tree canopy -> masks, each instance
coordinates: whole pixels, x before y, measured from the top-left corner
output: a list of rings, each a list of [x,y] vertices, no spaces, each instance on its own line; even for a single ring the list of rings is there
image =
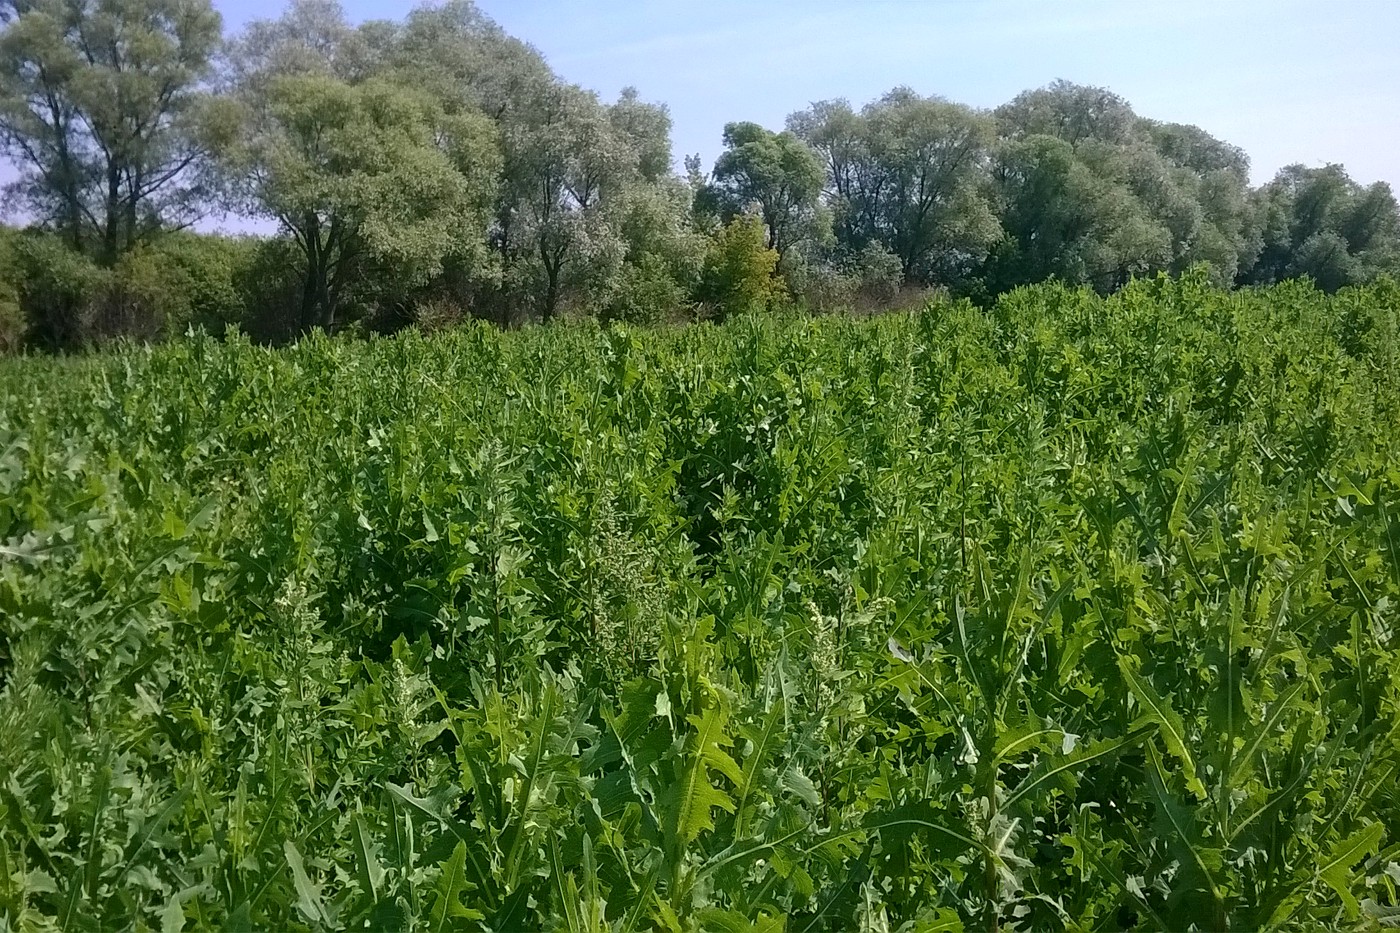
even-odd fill
[[[0,150],[18,166],[21,175],[8,194],[33,217],[59,231],[76,248],[93,250],[108,264],[158,229],[186,225],[197,216],[202,187],[199,171],[203,151],[196,125],[210,99],[206,89],[221,42],[221,20],[207,0],[104,0],[98,3],[69,0],[2,0],[0,10]]]
[[[675,165],[670,110],[629,86],[611,99],[557,76],[537,49],[506,32],[469,0],[424,4],[398,19],[353,23],[336,0],[291,0],[283,14],[226,35],[210,0],[0,0],[0,154],[19,170],[4,203],[29,229],[8,235],[11,271],[0,277],[6,348],[28,339],[58,349],[121,331],[131,316],[129,277],[140,270],[141,294],[171,296],[190,263],[209,262],[216,293],[240,296],[208,319],[248,327],[266,339],[288,339],[313,328],[392,329],[419,320],[483,316],[507,325],[572,313],[640,321],[696,313],[728,295],[744,306],[791,299],[817,310],[893,303],[901,289],[938,289],[982,301],[1010,288],[1051,278],[1108,292],[1139,276],[1199,267],[1219,285],[1252,286],[1305,276],[1329,292],[1400,271],[1400,209],[1388,184],[1357,184],[1340,165],[1286,167],[1268,184],[1251,189],[1249,156],[1199,127],[1152,120],[1108,89],[1056,81],[987,111],[899,86],[865,104],[825,99],[790,115],[782,129],[735,121],[723,127],[723,150],[708,172],[697,155]],[[211,238],[207,249],[176,248],[185,265],[156,263],[160,242],[204,217],[263,218],[278,228],[254,246]],[[134,335],[164,333],[188,313],[143,315]],[[771,289],[753,275],[772,256]]]

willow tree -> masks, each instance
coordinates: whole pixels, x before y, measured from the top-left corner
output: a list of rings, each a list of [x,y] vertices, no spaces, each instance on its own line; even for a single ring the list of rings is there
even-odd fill
[[[788,125],[821,155],[827,171],[827,197],[835,216],[840,245],[851,255],[877,244],[899,258],[904,278],[925,282],[946,282],[964,277],[983,257],[1000,232],[990,203],[987,180],[988,155],[995,137],[993,120],[967,107],[936,97],[924,97],[898,87],[855,113],[845,101],[824,101],[789,117]]]
[[[466,251],[483,253],[499,158],[492,124],[479,114],[444,115],[430,96],[387,80],[373,79],[356,85],[325,75],[288,75],[268,81],[256,107],[248,109],[245,131],[224,155],[251,212],[273,218],[293,237],[304,259],[300,328],[333,328],[345,293],[368,264],[406,287],[422,284],[440,271],[446,258]]]
[[[823,166],[817,153],[793,132],[773,132],[751,122],[728,123],[723,134],[725,150],[716,161],[709,183],[697,199],[702,209],[714,212],[726,223],[752,212],[762,220],[766,233],[766,247],[778,253],[780,265],[790,264],[790,254],[799,247],[822,243],[830,237],[831,219],[821,202],[824,180]]]
[[[0,151],[19,167],[20,175],[11,192],[29,213],[59,231],[70,244],[110,263],[162,227],[186,225],[196,218],[203,200],[204,112],[210,101],[205,85],[221,42],[221,19],[208,0],[104,0],[100,3],[65,0],[0,0]]]

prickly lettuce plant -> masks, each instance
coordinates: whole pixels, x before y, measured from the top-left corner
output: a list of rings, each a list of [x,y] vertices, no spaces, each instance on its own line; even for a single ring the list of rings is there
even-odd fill
[[[204,339],[70,360],[15,359],[0,369],[0,929],[361,929],[639,931],[1379,929],[1400,917],[1400,396],[1393,285],[1325,296],[1302,284],[1225,294],[1190,276],[1134,283],[1111,299],[1049,285],[1013,292],[988,311],[955,304],[865,321],[740,317],[722,326],[650,331],[582,325],[506,334],[483,327],[359,343],[315,337],[282,351]]]

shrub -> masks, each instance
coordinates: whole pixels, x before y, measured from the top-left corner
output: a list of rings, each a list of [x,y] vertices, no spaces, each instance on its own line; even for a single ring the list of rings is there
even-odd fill
[[[821,314],[849,311],[855,306],[859,292],[859,281],[834,264],[821,263],[796,265],[787,275],[790,289],[799,302],[811,312]]]
[[[20,307],[20,298],[15,269],[16,260],[13,244],[16,233],[0,226],[0,354],[19,352],[22,347],[27,326]]]
[[[248,263],[235,278],[236,291],[242,296],[244,305],[243,328],[252,339],[261,342],[282,343],[295,338],[300,329],[302,286],[300,271],[303,261],[296,245],[284,237],[275,237],[252,242]]]
[[[783,284],[776,276],[779,254],[767,247],[763,224],[757,217],[738,217],[718,232],[708,246],[697,292],[698,300],[709,307],[714,316],[722,318],[732,313],[753,308],[765,308],[786,296]]]
[[[616,290],[600,314],[603,320],[616,320],[642,324],[661,322],[689,305],[687,291],[664,258],[652,253],[645,253],[637,263],[629,262],[623,265]]]
[[[260,242],[252,238],[180,233],[162,238],[150,252],[162,266],[165,286],[159,305],[170,333],[181,332],[192,324],[215,333],[222,333],[228,326],[243,322],[248,312],[247,297],[242,287],[257,255]]]
[[[448,329],[457,325],[467,318],[467,311],[463,306],[449,299],[441,297],[432,297],[415,303],[411,311],[412,325],[426,333],[432,333]]]
[[[903,267],[899,258],[882,244],[873,242],[864,247],[855,255],[850,274],[855,278],[862,298],[878,306],[888,306],[899,296],[903,282]]]
[[[900,260],[881,243],[870,243],[856,253],[839,254],[830,261],[797,265],[788,274],[789,285],[800,302],[814,313],[853,312],[869,312],[889,309],[895,305],[901,296],[903,272]]]
[[[95,331],[101,319],[99,311],[110,280],[109,273],[50,234],[27,232],[16,237],[12,244],[20,313],[26,326],[27,341],[30,345],[53,351],[75,349],[99,338]]]

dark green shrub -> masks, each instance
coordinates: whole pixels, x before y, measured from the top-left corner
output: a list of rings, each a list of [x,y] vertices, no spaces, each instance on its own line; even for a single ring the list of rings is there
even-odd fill
[[[13,242],[17,234],[8,228],[0,227],[0,354],[13,353],[22,349],[27,326],[20,308],[20,299],[13,247]]]
[[[676,276],[669,264],[661,256],[646,252],[637,263],[627,262],[622,268],[618,287],[611,299],[599,312],[602,320],[618,320],[633,323],[658,323],[676,315],[689,306],[686,287]]]
[[[101,306],[110,281],[110,273],[70,248],[58,238],[47,233],[27,232],[14,237],[12,248],[20,312],[26,325],[26,341],[28,345],[51,351],[75,349],[98,339],[102,321]]]

